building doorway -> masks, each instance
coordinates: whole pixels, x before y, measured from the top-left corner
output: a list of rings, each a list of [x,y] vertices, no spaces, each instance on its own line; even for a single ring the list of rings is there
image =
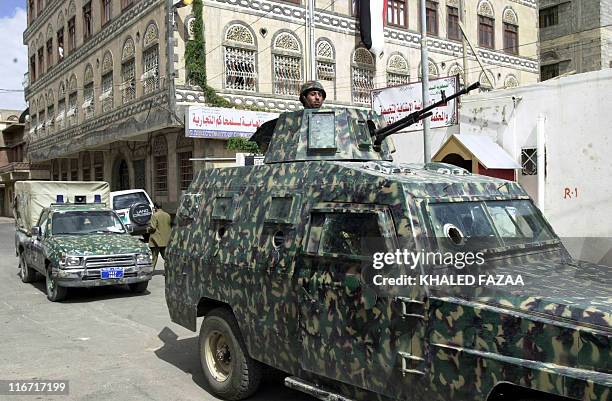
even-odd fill
[[[441,160],[444,164],[445,163],[451,164],[465,169],[472,173],[472,160],[467,160],[458,154],[454,153],[451,153],[447,155]]]
[[[123,159],[120,159],[115,162],[115,165],[113,171],[113,183],[112,185],[113,191],[117,191],[130,189],[129,171],[127,162]]]

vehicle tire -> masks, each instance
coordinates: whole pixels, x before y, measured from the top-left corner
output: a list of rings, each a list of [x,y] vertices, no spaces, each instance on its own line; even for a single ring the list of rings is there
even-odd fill
[[[19,258],[20,275],[21,277],[22,282],[26,283],[30,283],[36,280],[36,271],[30,268],[29,267],[25,261],[25,257],[23,253],[20,253]]]
[[[152,209],[148,204],[144,203],[135,203],[130,206],[129,213],[129,217],[131,222],[141,226],[148,224],[152,216]]]
[[[51,270],[49,267],[46,274],[46,291],[48,300],[55,302],[61,301],[66,298],[68,289],[64,287],[57,285],[56,281],[51,277]]]
[[[212,392],[219,397],[230,401],[242,400],[249,397],[258,389],[262,376],[262,365],[248,356],[247,350],[241,335],[239,327],[231,311],[225,308],[218,308],[206,315],[202,323],[199,337],[200,359],[203,372]]]
[[[146,282],[143,282],[128,284],[128,286],[131,292],[136,293],[142,293],[146,291],[149,283],[149,281],[144,281]]]

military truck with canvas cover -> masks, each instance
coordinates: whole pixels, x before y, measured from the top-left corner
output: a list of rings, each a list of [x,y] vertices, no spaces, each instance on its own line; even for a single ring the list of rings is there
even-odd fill
[[[175,228],[167,252],[166,299],[172,321],[195,331],[198,317],[203,317],[199,336],[200,360],[206,380],[215,395],[232,401],[246,398],[257,389],[265,365],[287,372],[286,385],[324,400],[500,401],[610,400],[612,385],[612,309],[610,268],[574,261],[524,190],[516,183],[468,173],[453,166],[440,164],[413,165],[392,163],[385,138],[402,124],[384,128],[379,116],[359,111],[318,109],[283,113],[277,122],[262,166],[200,170],[181,200]],[[417,120],[428,114],[426,109],[410,118]]]
[[[15,212],[16,224],[15,245],[22,282],[33,282],[39,274],[45,276],[47,296],[50,301],[58,301],[66,298],[68,287],[88,287],[121,284],[127,284],[133,292],[145,292],[152,274],[151,253],[147,246],[135,237],[131,236],[114,211],[107,206],[110,190],[107,182],[20,181],[15,183]]]

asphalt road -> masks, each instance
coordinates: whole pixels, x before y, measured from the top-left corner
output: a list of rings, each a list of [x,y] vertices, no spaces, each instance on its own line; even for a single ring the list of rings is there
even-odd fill
[[[164,299],[164,277],[160,274],[164,266],[158,263],[156,274],[149,285],[149,291],[140,295],[132,295],[126,287],[105,287],[90,289],[72,289],[66,302],[52,304],[46,298],[43,280],[29,285],[22,283],[18,274],[18,262],[14,252],[14,226],[11,220],[0,219],[0,380],[35,379],[69,380],[70,395],[66,396],[0,396],[0,400],[85,400],[89,401],[108,400],[161,400],[218,400],[206,391],[199,361],[197,335],[171,322]],[[259,401],[314,401],[311,397],[285,388],[281,379],[268,378],[262,384],[259,391],[252,399]]]

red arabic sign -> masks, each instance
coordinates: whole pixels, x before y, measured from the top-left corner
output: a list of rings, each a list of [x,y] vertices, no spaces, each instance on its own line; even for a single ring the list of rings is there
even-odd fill
[[[372,109],[382,115],[388,125],[402,118],[415,111],[422,109],[422,86],[420,82],[410,84],[386,88],[372,91]],[[457,101],[451,100],[446,105],[435,108],[432,115],[429,119],[431,128],[439,128],[457,124],[458,118]],[[431,79],[429,88],[430,104],[440,100],[442,90],[447,96],[455,93],[459,88],[457,76]],[[422,123],[421,121],[405,129],[407,131],[422,130]]]
[[[215,138],[220,139],[234,137],[250,137],[256,130],[260,126],[267,121],[278,117],[278,113],[257,112],[255,111],[208,107],[196,106],[189,106],[186,112],[186,136],[200,138]]]

